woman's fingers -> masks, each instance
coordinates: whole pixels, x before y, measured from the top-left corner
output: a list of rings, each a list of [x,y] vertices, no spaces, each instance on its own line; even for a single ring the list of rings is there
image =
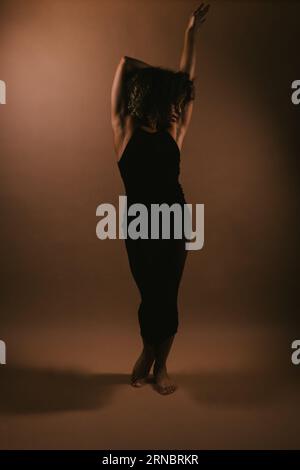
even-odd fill
[[[202,9],[198,11],[197,11],[196,15],[205,16],[208,11],[210,7],[209,3],[208,5],[207,5]]]
[[[195,16],[197,20],[198,21],[202,20],[206,15],[209,9],[209,5],[207,5],[204,9],[198,12]]]
[[[194,10],[193,14],[196,14],[204,5],[204,3],[201,3],[199,7]]]
[[[196,26],[201,24],[205,21],[205,17],[210,7],[210,5],[208,4],[201,3],[199,7],[192,13],[190,20],[190,25],[196,25]]]
[[[197,14],[202,13],[207,11],[209,7],[209,4],[205,5],[204,3],[200,3],[202,4],[195,10],[194,10],[193,14]]]

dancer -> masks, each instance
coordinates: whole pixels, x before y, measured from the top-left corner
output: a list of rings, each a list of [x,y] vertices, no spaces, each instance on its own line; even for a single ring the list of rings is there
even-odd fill
[[[183,192],[179,181],[181,148],[191,119],[195,94],[196,35],[204,20],[210,6],[202,4],[191,14],[184,37],[184,44],[178,71],[152,66],[145,62],[125,56],[121,58],[114,77],[111,96],[111,114],[115,151],[117,156],[119,169],[126,191],[128,207],[135,203],[144,204],[151,215],[151,204],[178,204],[182,207],[186,204]],[[165,240],[160,232],[159,239],[133,239],[128,237],[125,241],[131,272],[141,295],[141,301],[138,312],[140,331],[143,342],[143,349],[133,368],[131,376],[131,385],[139,387],[147,382],[152,366],[156,391],[162,394],[169,394],[175,391],[177,386],[167,373],[167,359],[178,328],[178,310],[177,306],[178,292],[187,254],[184,235],[178,239],[171,230],[171,237]],[[151,233],[151,220],[149,216],[149,233]],[[127,224],[132,220],[128,217]]]

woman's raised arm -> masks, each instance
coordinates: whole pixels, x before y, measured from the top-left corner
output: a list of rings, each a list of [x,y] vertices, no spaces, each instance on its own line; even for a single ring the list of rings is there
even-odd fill
[[[191,15],[184,36],[184,43],[180,61],[179,70],[188,74],[190,80],[195,80],[196,53],[196,36],[199,29],[202,24],[206,19],[206,15],[209,9],[209,5],[205,6],[203,2]],[[186,104],[181,114],[180,121],[180,126],[178,130],[178,144],[181,145],[191,119],[193,107],[193,101]]]
[[[206,15],[209,9],[209,5],[204,6],[204,2],[191,14],[188,25],[185,32],[183,50],[181,56],[179,69],[184,72],[188,74],[192,81],[195,77],[196,53],[196,36],[199,29],[201,25],[205,20]]]
[[[113,81],[112,85],[111,94],[111,119],[112,125],[114,129],[124,126],[124,120],[126,112],[125,106],[126,104],[126,82],[129,73],[133,72],[135,69],[140,68],[150,67],[150,65],[142,61],[127,56],[123,56],[120,61],[117,67]]]

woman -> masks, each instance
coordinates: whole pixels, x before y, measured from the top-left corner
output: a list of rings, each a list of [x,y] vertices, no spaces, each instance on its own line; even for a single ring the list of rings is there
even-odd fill
[[[177,203],[182,207],[185,202],[184,196],[178,180],[181,148],[190,122],[193,106],[196,53],[195,49],[196,33],[204,20],[210,6],[202,4],[192,14],[185,32],[184,45],[178,72],[159,67],[153,67],[144,62],[124,56],[118,65],[113,82],[111,98],[111,114],[115,151],[117,156],[119,169],[125,186],[128,206],[135,203],[141,203],[150,209],[151,204],[164,203],[170,205]],[[138,313],[143,349],[133,368],[130,383],[138,388],[146,382],[153,364],[154,383],[158,392],[162,394],[170,394],[178,388],[168,375],[166,363],[178,326],[177,295],[186,258],[185,237],[177,238],[172,230],[169,239],[163,238],[161,231],[157,239],[127,238],[125,242],[131,271],[141,295],[141,302]],[[149,218],[149,228],[152,222]]]

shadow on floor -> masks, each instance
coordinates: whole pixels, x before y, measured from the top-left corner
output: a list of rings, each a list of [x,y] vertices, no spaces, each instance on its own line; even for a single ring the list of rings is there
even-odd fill
[[[6,366],[1,371],[0,398],[0,414],[31,414],[100,409],[110,404],[115,393],[120,385],[129,385],[130,379],[129,374],[115,374],[111,373],[91,374],[76,371],[33,368],[22,366]],[[300,388],[300,379],[298,370],[289,368],[285,371],[281,369],[276,370],[214,371],[182,372],[172,374],[180,389],[186,390],[194,401],[201,405],[209,405],[215,407],[229,406],[240,407],[247,407],[265,406],[275,401],[278,405],[299,396]]]
[[[118,386],[129,383],[129,376],[126,374],[112,374],[108,373],[100,374],[90,374],[76,371],[43,369],[18,366],[5,366],[5,369],[1,370],[0,401],[0,414],[22,414],[45,413],[62,412],[66,411],[99,409],[109,404]]]
[[[248,407],[265,406],[276,400],[277,404],[286,403],[289,398],[292,399],[299,395],[300,387],[299,389],[300,382],[299,373],[290,367],[285,370],[281,369],[269,370],[221,371],[201,371],[193,373],[181,373],[173,374],[174,378],[181,388],[187,390],[193,400],[200,404],[223,407],[222,406]]]

